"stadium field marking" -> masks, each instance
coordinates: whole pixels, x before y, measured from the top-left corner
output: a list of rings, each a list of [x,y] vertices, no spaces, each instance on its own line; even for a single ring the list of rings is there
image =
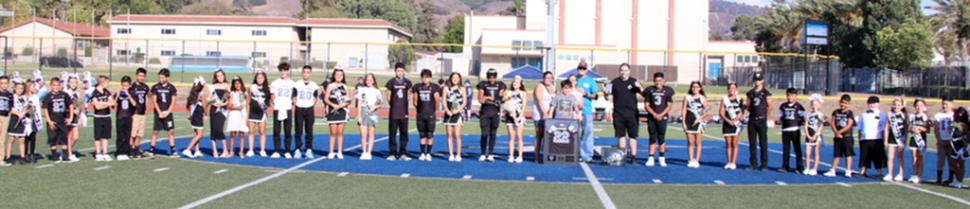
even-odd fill
[[[715,184],[720,185],[725,185],[725,182],[724,182],[720,180],[715,180],[715,182],[714,180]]]
[[[782,181],[776,181],[775,183],[782,186],[787,186],[788,184]]]
[[[843,182],[836,182],[836,184],[846,187],[852,187],[851,185]]]
[[[178,208],[182,209],[186,209],[193,208],[212,201],[225,196],[229,195],[242,190],[249,187],[257,185],[262,183],[279,177],[285,174],[289,173],[306,166],[319,161],[325,160],[326,158],[321,157],[294,166],[287,169],[242,185],[238,186],[211,196],[201,199]],[[344,149],[344,151],[347,151],[361,148],[360,144]],[[388,135],[379,139],[374,140],[374,143],[380,142],[388,139]],[[418,129],[409,129],[408,133],[416,131]]]
[[[93,151],[94,149],[94,147],[88,147],[90,148],[85,148],[76,150],[74,151],[80,152],[84,152]],[[139,140],[139,145],[150,142],[150,139],[144,139],[140,141]],[[182,136],[177,136],[175,137],[176,139],[181,138],[191,137],[195,135],[180,135]],[[156,140],[156,142],[166,140],[168,139],[162,139],[160,138]],[[107,147],[111,148],[115,147],[115,145],[110,145]]]
[[[910,185],[905,184],[896,182],[890,182],[893,184],[915,190],[936,196],[941,197],[955,201],[959,203],[964,204],[970,206],[970,201],[959,198],[945,194],[931,191],[921,188]],[[823,162],[819,162],[819,164],[839,170],[845,170],[842,168],[834,167],[830,164]],[[724,139],[714,136],[705,133],[704,136],[714,139],[722,140]],[[769,149],[770,152],[779,154],[783,154],[783,152],[773,149]],[[743,142],[739,142],[739,145],[750,146],[752,145]],[[680,130],[682,131],[682,129],[675,127],[667,127],[670,128]]]
[[[409,173],[404,173],[399,176],[402,178],[406,178],[410,177],[411,174]]]
[[[531,176],[527,176],[526,179],[526,181],[534,181],[535,179],[535,177]]]
[[[104,166],[96,168],[95,168],[92,170],[99,171],[104,170],[112,167],[110,166]]]
[[[54,166],[54,164],[46,164],[44,165],[37,166],[34,168],[41,169],[46,168]]]
[[[659,179],[652,179],[653,183],[658,184],[663,184],[663,182]]]
[[[472,179],[472,175],[465,175],[461,178],[464,180],[468,180]]]
[[[160,172],[165,171],[170,169],[167,167],[161,167],[163,168],[154,169],[153,172]]]
[[[587,178],[597,195],[604,207],[608,209],[615,209],[616,207],[611,199],[593,172],[586,163],[579,163],[585,173]]]
[[[219,174],[224,173],[230,170],[228,169],[222,169],[220,170],[215,171],[212,173],[217,174]]]
[[[348,175],[350,173],[348,172],[342,172],[337,175],[339,177],[343,177]]]

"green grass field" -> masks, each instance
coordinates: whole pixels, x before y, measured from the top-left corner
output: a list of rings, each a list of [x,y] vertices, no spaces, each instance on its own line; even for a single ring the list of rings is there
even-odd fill
[[[604,207],[590,183],[559,183],[413,178],[354,174],[338,177],[336,173],[298,170],[249,187],[203,204],[198,208],[377,208],[391,205],[404,208],[599,208]],[[51,208],[55,207],[100,208],[144,207],[151,208],[176,208],[274,174],[280,169],[174,159],[160,156],[153,160],[97,162],[86,156],[81,162],[45,167],[50,161],[42,160],[37,164],[0,167],[3,187],[0,197],[2,208]],[[604,183],[603,188],[617,208],[777,208],[815,207],[828,208],[915,208],[929,206],[936,208],[960,208],[968,205],[925,192],[887,183],[864,183],[852,184],[848,187],[836,185],[675,185],[637,185]],[[965,200],[970,199],[970,191],[924,184],[914,187]],[[81,130],[81,138],[75,148],[90,154],[92,129],[84,126]],[[186,137],[192,134],[182,115],[177,115],[176,137]],[[595,123],[597,137],[611,137],[613,131],[608,123]],[[478,134],[477,120],[473,120],[462,129],[464,134]],[[667,138],[682,139],[684,133],[674,128],[679,124],[672,124]],[[357,127],[351,122],[346,129],[348,134],[357,134]],[[773,128],[769,133],[772,142],[778,142],[780,137]],[[386,123],[381,123],[377,133],[386,133]],[[708,131],[713,135],[720,135],[715,125]],[[327,131],[323,125],[316,125],[317,133]],[[48,150],[41,145],[37,153],[47,154]],[[161,141],[158,148],[166,150],[167,142]],[[41,143],[47,138],[42,133],[38,138]],[[500,128],[499,134],[505,134],[505,128]],[[704,139],[711,142],[720,141],[715,139]],[[376,147],[377,152],[387,148]],[[629,169],[647,169],[641,166]],[[641,133],[646,133],[645,128],[641,127]],[[149,120],[147,127],[153,127]],[[438,130],[445,130],[439,125]]]

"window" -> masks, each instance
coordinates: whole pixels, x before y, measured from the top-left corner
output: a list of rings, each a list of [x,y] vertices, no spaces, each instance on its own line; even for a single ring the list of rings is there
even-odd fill
[[[160,54],[162,55],[160,56],[173,56],[175,55],[175,51],[173,50],[161,50]]]
[[[175,29],[161,29],[161,34],[166,35],[175,35],[176,33]]]
[[[131,33],[131,29],[129,28],[118,28],[117,31],[118,34],[129,34]]]
[[[522,41],[520,40],[513,40],[512,43],[513,49],[516,50],[520,50],[519,46],[520,47],[522,43]]]
[[[252,30],[252,36],[266,36],[266,30]]]
[[[219,51],[207,51],[206,54],[206,56],[217,56],[215,57],[221,56],[221,52]]]
[[[560,54],[561,55],[557,55],[557,59],[560,60],[564,60],[565,58],[565,56]]]
[[[542,41],[533,41],[534,43],[533,45],[536,50],[542,50],[542,49],[544,46]]]
[[[759,58],[761,57],[758,56],[752,56],[752,62],[757,63],[759,62]]]
[[[525,50],[533,50],[532,44],[534,43],[531,41],[524,41],[522,42],[523,44],[522,49]]]
[[[252,55],[251,56],[255,58],[265,58],[266,56],[266,52],[252,52]]]
[[[738,55],[737,57],[737,61],[735,62],[742,63],[744,62],[744,56],[742,55]]]
[[[206,35],[217,35],[215,36],[221,35],[221,30],[219,29],[207,29],[206,31]],[[174,32],[173,33],[174,35]]]
[[[126,56],[130,55],[130,50],[129,50],[119,49],[121,50],[116,50],[116,54],[120,56]]]

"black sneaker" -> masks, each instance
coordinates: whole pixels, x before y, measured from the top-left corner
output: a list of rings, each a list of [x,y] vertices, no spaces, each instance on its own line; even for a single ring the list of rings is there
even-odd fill
[[[782,173],[786,173],[789,171],[785,168],[781,168],[777,170],[778,172]]]
[[[761,167],[761,171],[763,172],[767,172],[769,170],[768,167],[764,166],[766,167]]]
[[[754,166],[748,166],[750,167],[746,167],[745,170],[748,171],[752,171],[756,169],[756,167]]]
[[[640,163],[637,162],[639,161],[638,160],[636,157],[632,157],[631,160],[631,164],[635,165]]]

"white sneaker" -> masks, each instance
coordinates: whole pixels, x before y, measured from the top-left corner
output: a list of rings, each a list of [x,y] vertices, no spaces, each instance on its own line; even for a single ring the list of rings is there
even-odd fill
[[[105,154],[101,156],[104,156],[102,157],[104,161],[108,162],[113,161],[112,157],[109,155]]]
[[[449,155],[448,161],[450,162],[454,162],[455,160],[455,159],[454,155]]]
[[[731,163],[731,167],[730,170],[735,170],[737,167],[737,165],[733,163]]]
[[[337,153],[337,159],[338,159],[342,160],[343,158],[343,157],[342,153]]]
[[[427,162],[431,162],[432,160],[432,155],[430,154],[426,154],[426,160]]]
[[[285,159],[291,159],[292,157],[293,156],[289,153],[285,153],[284,156]]]
[[[962,188],[963,186],[962,182],[958,181],[953,181],[950,185],[951,187],[958,188]]]
[[[486,160],[486,156],[485,155],[481,155],[479,159],[477,160],[480,162],[484,162]]]
[[[811,176],[815,176],[817,175],[817,171],[816,169],[812,169],[809,171],[809,175]]]
[[[902,174],[898,174],[892,179],[895,181],[899,182],[903,181],[903,176]]]
[[[294,153],[293,157],[296,159],[302,159],[303,157],[301,150],[297,149]]]
[[[392,155],[392,156],[387,157],[386,160],[391,161],[395,161],[397,160],[395,156]]]
[[[194,156],[190,149],[186,149],[182,151],[182,155],[183,155],[190,158],[194,158]]]
[[[119,155],[117,158],[118,161],[126,161],[131,159],[126,155]]]
[[[654,159],[653,157],[649,157],[646,163],[645,162],[645,166],[651,167],[654,166],[655,162],[654,164]]]
[[[729,163],[725,165],[724,168],[724,169],[729,170],[730,170],[731,164]]]
[[[893,181],[893,180],[892,176],[888,175],[885,175],[882,179],[882,180],[887,181]]]
[[[462,160],[462,159],[461,155],[456,155],[455,160],[455,162],[461,162]]]
[[[515,159],[515,163],[521,163],[523,162],[523,158],[521,156]]]
[[[425,161],[426,157],[427,156],[423,153],[421,153],[420,155],[419,153],[419,157],[418,160],[421,161]]]
[[[77,156],[73,154],[69,157],[70,162],[75,162],[79,161],[79,158],[75,157]]]
[[[363,155],[362,153],[359,159],[362,160],[371,160],[371,155],[367,153],[363,153]]]
[[[330,159],[335,159],[336,157],[336,153],[331,152],[330,155],[329,153],[327,158]]]
[[[495,161],[493,156],[489,155],[487,158],[488,161],[490,162],[494,162]]]
[[[199,158],[200,158],[205,156],[199,151],[198,151],[194,153],[194,157]]]
[[[834,168],[832,169],[831,169],[827,172],[823,174],[823,176],[830,177],[835,177],[836,175],[836,169]]]
[[[665,157],[660,157],[659,159],[659,163],[661,167],[666,167],[667,165],[665,161]]]
[[[399,158],[403,161],[408,161],[413,160],[410,157],[405,154],[403,156],[402,154]]]
[[[98,162],[103,161],[102,155],[98,154],[95,154],[95,161]]]
[[[269,157],[275,159],[280,158],[280,157],[279,153],[275,152]]]
[[[514,163],[515,162],[515,158],[514,157],[510,155],[508,158],[508,162],[510,163]]]
[[[314,159],[315,157],[312,151],[308,151],[310,152],[305,153],[305,157],[308,159]]]
[[[251,148],[250,150],[246,152],[245,156],[248,157],[253,157],[255,154],[253,150]]]
[[[920,183],[920,179],[919,176],[914,175],[908,180],[911,182],[915,184],[919,184]]]
[[[262,157],[267,157],[267,153],[264,151],[260,151],[259,155]]]
[[[847,170],[844,176],[848,178],[851,178],[853,173],[851,170]]]

